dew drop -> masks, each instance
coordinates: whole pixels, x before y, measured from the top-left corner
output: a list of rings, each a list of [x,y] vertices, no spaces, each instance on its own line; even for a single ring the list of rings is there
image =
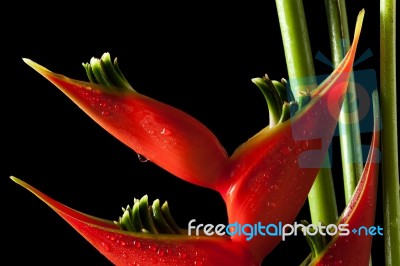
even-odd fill
[[[277,184],[272,185],[270,186],[270,190],[273,191],[277,190],[279,187]]]
[[[138,154],[138,158],[140,162],[144,163],[148,161],[148,159],[144,156],[140,154]]]
[[[185,259],[187,255],[186,253],[181,253],[181,251],[178,255],[180,259]]]
[[[171,135],[171,131],[169,129],[165,128],[163,128],[161,132],[162,135],[166,135],[167,136]]]
[[[105,107],[107,106],[107,103],[104,101],[103,101],[99,103],[100,106]]]
[[[122,246],[125,246],[126,244],[126,242],[122,241],[121,241],[118,243]]]
[[[153,251],[156,251],[158,249],[154,246],[151,245],[150,244],[148,248]]]
[[[141,247],[141,243],[139,241],[135,240],[134,239],[133,244],[136,248],[140,248]]]
[[[110,113],[107,111],[102,111],[101,115],[102,114],[104,116],[108,116]]]
[[[109,252],[110,251],[110,247],[107,243],[103,242],[101,244],[102,248],[103,246],[104,251]]]
[[[166,253],[169,255],[173,253],[172,252],[170,249],[166,249]]]
[[[305,150],[307,150],[309,146],[309,141],[304,141],[302,145],[302,148]]]
[[[282,153],[283,155],[287,155],[293,150],[288,146],[284,147],[286,146],[282,147]]]
[[[164,256],[164,251],[160,249],[157,251],[157,255],[162,256]]]
[[[203,265],[203,262],[199,260],[195,260],[194,263],[194,265],[199,266]]]

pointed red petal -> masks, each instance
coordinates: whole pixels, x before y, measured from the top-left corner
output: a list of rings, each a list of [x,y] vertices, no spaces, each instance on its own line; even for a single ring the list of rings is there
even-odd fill
[[[366,235],[364,229],[358,230],[361,226],[368,229],[374,225],[379,171],[379,121],[379,116],[375,116],[373,137],[369,153],[365,167],[359,182],[351,199],[344,211],[340,219],[338,224],[348,224],[350,235],[336,235],[322,254],[313,261],[313,265],[335,265],[340,262],[344,265],[368,265],[369,263],[373,236],[370,234]],[[352,232],[353,228],[357,231]],[[375,234],[379,233],[375,230]]]
[[[116,265],[184,265],[236,265],[240,266],[245,265],[258,265],[249,254],[240,245],[232,242],[228,237],[216,237],[176,235],[159,235],[139,233],[133,233],[119,230],[115,224],[109,221],[90,216],[72,209],[54,200],[28,184],[12,176],[11,179],[31,192],[48,205],[66,221],[103,255],[109,260]]]
[[[328,149],[336,126],[343,98],[346,91],[360,33],[363,14],[358,18],[353,44],[343,61],[340,65],[317,90],[311,102],[295,117],[284,123],[270,128],[266,128],[240,147],[231,158],[231,168],[227,176],[227,186],[220,191],[226,198],[229,222],[238,222],[242,224],[255,224],[260,222],[264,225],[283,223],[281,224],[292,223],[306,200],[307,196]],[[263,257],[271,251],[282,239],[278,236],[256,236],[250,241],[246,241],[246,236],[235,235],[232,240],[242,242],[251,249],[256,257]]]
[[[24,58],[25,62],[55,85],[62,91],[96,122],[115,137],[141,155],[173,174],[185,180],[198,185],[213,188],[221,175],[222,169],[226,167],[228,160],[227,153],[212,132],[201,123],[189,115],[175,108],[135,92],[129,92],[113,93],[99,85],[70,79],[59,74],[54,73],[30,60]]]

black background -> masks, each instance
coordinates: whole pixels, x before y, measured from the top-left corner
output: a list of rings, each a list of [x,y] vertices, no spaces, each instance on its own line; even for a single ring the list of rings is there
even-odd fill
[[[126,77],[139,92],[184,110],[200,120],[214,132],[229,152],[268,124],[267,107],[261,94],[250,79],[267,73],[273,79],[288,78],[275,3],[271,1],[255,4],[250,2],[217,6],[203,3],[178,4],[149,2],[145,4],[130,1],[129,5],[111,2],[106,5],[95,4],[89,7],[66,5],[42,5],[34,4],[15,6],[2,12],[10,12],[12,18],[2,22],[3,33],[2,102],[0,187],[3,241],[2,258],[11,260],[13,265],[35,264],[46,265],[110,265],[110,263],[55,213],[31,194],[12,182],[8,177],[14,175],[27,182],[66,205],[92,215],[113,220],[121,214],[121,207],[131,203],[132,199],[147,194],[152,199],[168,200],[173,214],[183,228],[190,219],[214,224],[227,222],[225,205],[218,193],[183,182],[150,162],[140,163],[136,154],[98,126],[54,86],[22,62],[21,57],[27,57],[52,70],[77,79],[87,79],[81,64],[108,51],[112,57],[117,57]],[[352,36],[357,14],[363,8],[367,8],[357,56],[370,48],[374,56],[358,65],[358,69],[375,69],[379,75],[379,1],[349,1],[347,8],[350,31]],[[330,59],[327,25],[323,1],[317,4],[304,1],[313,55],[320,51]],[[293,237],[277,247],[265,260],[265,265],[297,265],[308,255],[308,248],[302,237]],[[344,208],[341,190],[342,183],[337,137],[333,141],[333,171],[340,211]],[[373,246],[375,265],[382,265],[383,237],[375,237]],[[329,74],[332,68],[315,60],[316,74]],[[308,205],[305,204],[297,219],[308,219]],[[376,224],[382,224],[381,201],[379,197]],[[362,140],[368,145],[369,139],[367,134]]]

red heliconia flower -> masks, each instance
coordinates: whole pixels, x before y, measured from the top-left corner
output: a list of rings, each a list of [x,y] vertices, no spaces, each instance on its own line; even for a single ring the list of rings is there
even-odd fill
[[[292,223],[303,205],[330,143],[351,72],[362,23],[363,11],[357,21],[353,44],[340,66],[316,89],[310,95],[311,101],[290,119],[288,103],[283,103],[280,120],[267,127],[243,144],[229,157],[213,133],[197,120],[182,111],[138,93],[126,82],[116,63],[112,64],[107,53],[101,60],[93,59],[92,63],[84,65],[91,81],[95,81],[103,85],[70,79],[62,75],[54,73],[28,59],[24,61],[54,84],[96,122],[115,137],[141,155],[183,180],[218,191],[224,199],[227,207],[229,223],[249,224]],[[281,237],[263,236],[258,235],[248,242],[245,236],[234,235],[230,237],[191,236],[178,234],[149,233],[150,229],[146,228],[145,232],[126,232],[110,221],[103,220],[78,212],[55,201],[17,178],[12,180],[28,189],[45,202],[111,261],[118,265],[152,265],[152,260],[160,265],[259,265],[262,260],[280,241]],[[135,211],[128,210],[128,214],[121,220],[128,219],[127,227],[138,227],[134,219]]]

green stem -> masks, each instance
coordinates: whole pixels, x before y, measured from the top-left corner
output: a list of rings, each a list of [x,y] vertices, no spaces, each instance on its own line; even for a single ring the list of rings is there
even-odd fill
[[[384,223],[385,261],[386,265],[400,265],[400,207],[399,184],[398,151],[397,116],[396,87],[396,0],[380,0],[380,94],[382,110],[383,129],[382,132],[382,176]]]
[[[281,31],[287,66],[290,87],[294,95],[296,101],[300,98],[300,93],[305,94],[317,86],[313,61],[307,27],[302,0],[276,0],[276,4]],[[320,169],[316,179],[316,185],[312,187],[313,195],[309,196],[310,210],[312,218],[312,223],[317,224],[321,222],[325,224],[336,223],[337,213],[336,201],[327,195],[335,195],[330,168]],[[327,156],[324,161],[330,161]]]
[[[344,184],[345,200],[347,204],[349,202],[363,170],[363,163],[362,152],[357,103],[357,99],[353,73],[351,73],[348,89],[344,99],[343,104],[339,118],[339,128],[341,149],[342,167]],[[334,69],[338,66],[342,60],[345,54],[350,49],[350,39],[347,20],[345,0],[325,0],[326,11],[328,22],[331,51]]]
[[[318,224],[318,222],[322,222],[324,224],[336,223],[338,216],[336,201],[335,192],[333,188],[334,187],[330,164],[329,156],[327,155],[324,160],[323,164],[325,168],[321,168],[319,174],[316,179],[308,195],[308,199],[309,205],[311,212],[311,220],[314,224]]]
[[[276,0],[276,3],[281,31],[286,60],[289,79],[289,84],[296,101],[298,101],[299,93],[311,91],[316,85],[316,80],[313,61],[304,10],[302,0]]]

